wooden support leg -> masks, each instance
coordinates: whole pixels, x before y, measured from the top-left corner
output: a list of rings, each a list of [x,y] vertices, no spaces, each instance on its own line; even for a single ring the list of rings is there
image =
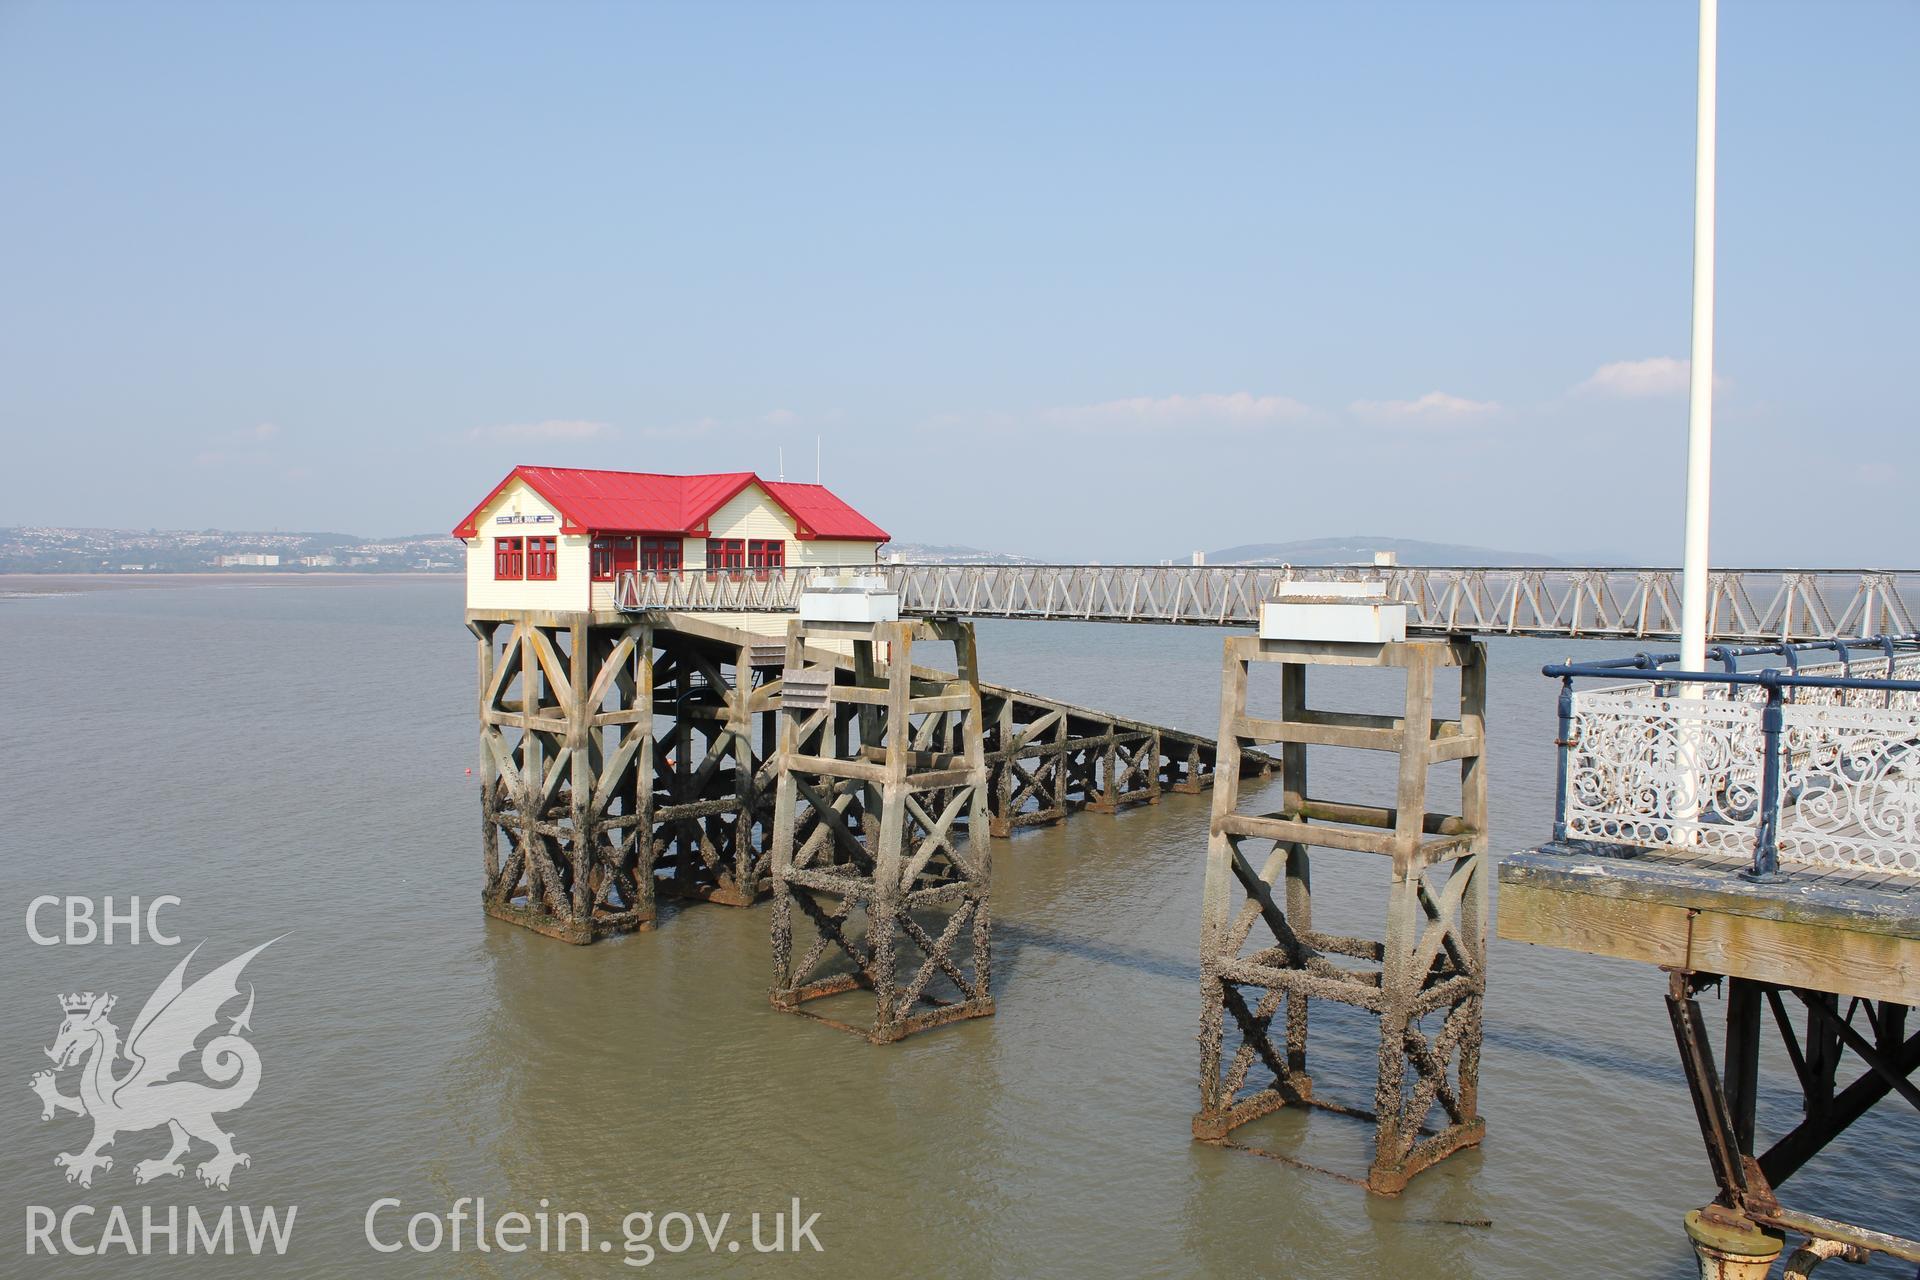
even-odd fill
[[[1458,1071],[1459,1102],[1463,1114],[1478,1123],[1477,1089],[1483,1039],[1483,1008],[1487,979],[1486,966],[1491,870],[1484,852],[1473,855],[1472,881],[1459,902],[1459,946],[1469,957],[1476,980],[1470,1026],[1463,1028]],[[1485,646],[1469,642],[1453,644],[1460,672],[1460,732],[1485,740],[1488,669]],[[1489,829],[1488,778],[1485,754],[1473,754],[1460,760],[1461,821],[1468,829],[1485,834]]]
[[[989,799],[977,670],[971,628],[954,622],[884,623],[854,637],[853,685],[838,684],[806,666],[806,627],[797,621],[790,630],[774,823],[773,1003],[882,1044],[946,1022],[991,1014]],[[913,675],[912,644],[921,634],[953,642],[960,670],[952,681]],[[874,993],[872,1022],[860,1027],[810,1010],[805,1003],[863,988]],[[793,936],[793,910],[804,911],[819,935],[802,955]],[[803,836],[798,805],[811,807],[811,834]],[[853,963],[851,973],[822,968],[841,955]],[[889,654],[884,675],[874,651],[883,644]],[[859,741],[849,742],[844,730],[858,720]]]
[[[753,751],[752,674],[749,644],[741,644],[733,654],[733,679],[725,691],[724,749],[733,770],[735,811],[729,846],[721,851],[716,885],[707,900],[724,905],[751,906],[759,898],[760,856],[754,837],[758,800]]]
[[[1403,1094],[1406,1088],[1407,1039],[1413,1016],[1413,1005],[1427,975],[1414,969],[1422,912],[1419,896],[1422,867],[1418,860],[1426,808],[1428,762],[1424,731],[1400,751],[1394,834],[1393,873],[1386,926],[1382,980],[1382,1005],[1375,1106],[1377,1129],[1376,1156],[1367,1181],[1371,1190],[1397,1193],[1406,1183],[1405,1157],[1417,1135],[1418,1117],[1411,1119],[1415,1131],[1410,1133]],[[1422,657],[1407,664],[1403,719],[1412,740],[1415,726],[1427,726],[1432,717],[1434,666],[1423,649]]]
[[[656,918],[656,874],[659,846],[654,817],[656,765],[653,728],[655,671],[653,628],[649,625],[638,630],[634,655],[628,662],[617,710],[632,710],[633,719],[623,732],[636,737],[633,762],[620,786],[627,814],[634,819],[633,913],[638,926],[648,928]]]
[[[1307,845],[1295,843],[1285,846],[1286,870],[1286,915],[1296,933],[1305,934],[1312,930],[1310,858]],[[1294,1088],[1305,1097],[1311,1097],[1312,1084],[1305,1065],[1309,1027],[1309,1000],[1305,991],[1289,991],[1286,997],[1286,1035],[1288,1068],[1294,1079]]]
[[[792,769],[781,766],[775,777],[775,801],[772,838],[773,900],[771,930],[773,973],[771,999],[776,1008],[797,1009],[792,951],[793,870],[795,864],[798,785]],[[784,761],[794,756],[802,746],[797,714],[790,712],[779,717],[777,759]],[[798,629],[789,629],[784,671],[798,671],[804,667],[804,639]],[[816,732],[815,743],[831,731],[838,744],[838,726]],[[826,720],[833,720],[832,708],[827,709]]]
[[[877,1043],[899,1039],[899,1027],[904,1011],[899,1008],[896,968],[902,892],[901,877],[902,865],[901,846],[905,821],[905,785],[889,782],[883,791],[879,836],[874,858],[873,894],[868,907],[868,932],[871,960],[868,972],[874,990],[877,1013],[871,1036]]]
[[[1376,1148],[1363,1185],[1377,1193],[1396,1194],[1419,1171],[1484,1138],[1477,1098],[1486,916],[1485,781],[1477,758],[1484,741],[1483,649],[1428,641],[1384,647],[1377,656],[1235,638],[1226,642],[1202,926],[1202,1099],[1194,1136],[1209,1141],[1281,1106],[1303,1103],[1373,1120]],[[1324,1099],[1306,1066],[1311,1001],[1330,1000],[1367,1010],[1379,1018],[1373,1104],[1370,1112]],[[1315,929],[1310,849],[1316,844],[1348,854],[1391,858],[1383,941],[1326,934]],[[1393,806],[1339,804],[1308,795],[1307,752],[1312,742],[1394,752],[1399,765]],[[1319,662],[1403,669],[1405,703],[1392,718],[1310,710],[1306,704],[1306,666]],[[1241,780],[1250,775],[1245,747],[1278,742],[1284,798],[1277,813],[1240,813]],[[1458,818],[1427,811],[1427,777],[1442,737],[1454,759],[1465,744],[1476,758],[1463,764],[1463,812]],[[1254,661],[1279,663],[1282,701],[1278,720],[1247,711],[1248,671]],[[1434,721],[1434,675],[1441,662],[1463,667],[1461,719],[1452,723]],[[1256,1067],[1272,1074],[1272,1085],[1248,1084]],[[1247,856],[1257,846],[1271,850],[1261,866]],[[1263,922],[1262,946],[1248,940]],[[1284,1007],[1284,1041],[1275,1023]]]
[[[1413,879],[1396,872],[1390,895],[1385,941],[1375,1102],[1376,1150],[1367,1181],[1370,1190],[1390,1194],[1403,1189],[1409,1176],[1404,1159],[1418,1132],[1407,1132],[1406,1104],[1407,1038],[1421,976],[1412,970],[1420,909]]]
[[[1109,814],[1117,812],[1120,803],[1119,786],[1119,757],[1114,728],[1110,725],[1102,741],[1089,753],[1090,797],[1086,807],[1089,811]]]
[[[591,746],[592,727],[587,702],[592,669],[588,626],[576,623],[569,630],[566,751],[569,776],[568,822],[570,829],[570,913],[572,926],[591,940],[593,925],[592,857],[598,833],[591,808],[594,774]]]
[[[1237,851],[1222,824],[1238,805],[1237,769],[1229,769],[1214,787],[1203,887],[1200,954],[1202,996],[1200,1106],[1192,1125],[1194,1137],[1204,1140],[1222,1139],[1231,1127],[1228,1118],[1233,1092],[1222,1076],[1226,1028],[1226,1005],[1231,982],[1224,970],[1239,948],[1233,942],[1232,916],[1237,879],[1233,866]],[[1228,647],[1223,658],[1220,701],[1219,758],[1237,765],[1240,748],[1239,724],[1246,714],[1248,663]]]
[[[501,874],[497,793],[500,776],[498,764],[491,740],[498,732],[490,721],[494,680],[497,668],[495,653],[495,636],[499,623],[473,623],[471,628],[476,637],[478,658],[477,679],[480,718],[479,739],[479,760],[483,862],[487,890],[492,891]]]
[[[791,879],[793,860],[797,789],[791,774],[783,774],[776,783],[776,804],[774,826],[774,888],[771,917],[771,936],[773,979],[771,997],[775,1007],[796,1008],[792,959],[792,915],[794,890]]]
[[[1013,698],[1001,697],[990,705],[995,724],[996,752],[998,758],[992,767],[989,780],[991,799],[991,834],[997,837],[1010,836],[1014,823],[1014,781],[1016,753],[1013,748],[1017,732],[1014,721]]]

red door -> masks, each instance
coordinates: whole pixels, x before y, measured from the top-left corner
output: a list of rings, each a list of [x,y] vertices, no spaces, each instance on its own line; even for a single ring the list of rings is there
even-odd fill
[[[592,578],[596,581],[613,581],[621,571],[634,569],[637,563],[635,538],[631,535],[616,537],[596,537],[592,543]]]

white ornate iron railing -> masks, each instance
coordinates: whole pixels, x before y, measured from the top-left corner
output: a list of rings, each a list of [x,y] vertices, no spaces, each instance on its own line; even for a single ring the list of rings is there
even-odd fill
[[[1659,658],[1545,669],[1562,679],[1559,796],[1554,836],[1647,847],[1674,847],[1751,862],[1754,875],[1770,875],[1779,863],[1866,869],[1920,875],[1920,651],[1907,639],[1849,652],[1821,666],[1798,665],[1803,648],[1772,647],[1789,664],[1747,674],[1735,670],[1739,655],[1726,651],[1728,672],[1683,673],[1658,670]],[[1650,676],[1639,684],[1575,691],[1575,677],[1625,674],[1637,662]],[[1682,696],[1687,684],[1700,685],[1697,697]]]
[[[900,595],[903,614],[1249,626],[1282,581],[1385,581],[1391,598],[1408,604],[1410,630],[1416,633],[1651,639],[1679,637],[1679,571],[1647,568],[994,565],[877,565],[859,571],[880,574]],[[1710,578],[1709,634],[1720,643],[1756,643],[1857,637],[1920,630],[1920,571],[1756,569],[1716,571]],[[822,570],[747,570],[733,571],[624,572],[616,582],[615,600],[622,611],[654,608],[691,612],[780,612],[794,609],[807,583]]]

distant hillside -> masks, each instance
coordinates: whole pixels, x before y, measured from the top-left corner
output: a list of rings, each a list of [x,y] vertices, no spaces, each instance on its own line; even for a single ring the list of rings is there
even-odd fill
[[[910,564],[963,564],[1008,565],[1037,564],[1042,562],[1031,557],[987,551],[969,546],[893,542],[886,545],[883,554],[888,559]]]
[[[215,569],[251,572],[270,570],[293,573],[314,570],[364,572],[445,572],[459,569],[465,560],[465,547],[446,533],[428,533],[376,540],[329,532],[124,529],[77,527],[24,526],[0,528],[0,573],[197,573]]]
[[[1551,566],[1562,562],[1539,554],[1407,539],[1357,535],[1275,543],[1247,544],[1206,552],[1208,564],[1241,564],[1284,563],[1306,565],[1371,564],[1376,551],[1394,551],[1402,565],[1453,565]]]

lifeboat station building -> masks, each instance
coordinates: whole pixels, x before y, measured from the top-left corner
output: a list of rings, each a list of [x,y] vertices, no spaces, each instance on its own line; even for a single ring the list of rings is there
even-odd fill
[[[767,481],[750,472],[680,475],[520,465],[507,475],[452,532],[467,545],[467,608],[473,610],[604,612],[614,610],[614,581],[625,570],[664,574],[695,571],[743,576],[873,565],[889,535],[822,485]]]

